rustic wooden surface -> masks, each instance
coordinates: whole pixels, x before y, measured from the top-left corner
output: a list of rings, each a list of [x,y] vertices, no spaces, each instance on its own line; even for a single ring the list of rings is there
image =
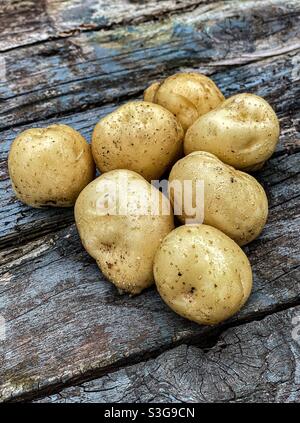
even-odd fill
[[[2,401],[32,399],[45,396],[44,401],[94,401],[151,401],[155,400],[186,401],[299,400],[298,347],[291,338],[292,314],[300,315],[299,242],[300,1],[280,1],[150,1],[144,2],[117,0],[109,3],[90,0],[45,0],[40,2],[11,0],[0,4],[0,20],[3,30],[0,36],[0,122],[1,136],[0,169],[1,206],[0,211],[0,313],[6,320],[6,340],[0,343],[0,397]],[[248,91],[264,96],[276,110],[282,126],[280,143],[273,157],[256,176],[265,187],[270,201],[270,214],[267,226],[260,238],[245,248],[254,269],[254,293],[245,308],[233,319],[218,327],[200,327],[177,316],[164,305],[153,288],[134,298],[119,296],[113,286],[104,280],[93,260],[83,250],[74,227],[72,210],[52,209],[37,210],[24,206],[16,200],[11,190],[7,172],[7,154],[13,138],[26,127],[62,122],[72,125],[89,139],[94,125],[99,118],[129,99],[138,98],[149,83],[177,71],[195,69],[212,76],[226,95]],[[153,383],[145,376],[157,368],[156,376],[162,391],[153,397]],[[261,341],[265,338],[275,343],[269,367],[263,364],[269,348]],[[235,362],[236,374],[225,370]],[[182,363],[177,373],[172,370],[175,362]],[[259,323],[247,323],[269,315]],[[135,389],[141,379],[142,391]],[[211,371],[214,378],[204,378]],[[229,348],[218,347],[221,341]],[[189,379],[195,387],[189,390]]]
[[[203,349],[193,346],[182,345],[164,353],[157,357],[135,365],[128,366],[115,372],[77,386],[64,389],[60,393],[44,398],[37,402],[116,402],[165,402],[174,403],[183,402],[187,403],[196,402],[300,402],[300,377],[298,368],[300,359],[300,306],[269,316],[258,322],[247,323],[241,326],[229,329],[211,343],[210,348]],[[292,324],[293,319],[297,320],[298,328]]]

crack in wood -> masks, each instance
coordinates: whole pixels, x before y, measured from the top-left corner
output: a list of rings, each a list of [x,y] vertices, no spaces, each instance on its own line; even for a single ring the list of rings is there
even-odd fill
[[[71,380],[66,383],[47,387],[47,389],[35,392],[13,399],[13,402],[25,401],[44,402],[58,402],[60,398],[71,401],[74,394],[74,390],[82,390],[86,393],[104,392],[116,390],[120,384],[116,382],[115,387],[92,389],[85,386],[90,386],[90,382],[97,384],[104,378],[110,377],[113,381],[116,374],[126,371],[127,369],[140,367],[147,367],[149,362],[154,362],[161,356],[184,347],[196,347],[201,350],[201,354],[208,354],[219,345],[224,349],[222,338],[226,337],[227,332],[233,329],[238,329],[242,326],[248,327],[250,323],[260,322],[269,317],[275,316],[280,313],[291,311],[298,307],[300,315],[300,300],[286,305],[270,312],[263,313],[258,316],[229,324],[226,324],[219,328],[217,328],[207,335],[207,339],[199,341],[198,337],[194,337],[183,339],[179,342],[168,345],[163,348],[134,357],[131,357],[112,366],[101,370],[100,372],[96,370],[88,375],[82,375],[77,379]],[[182,360],[182,366],[189,367],[189,360]],[[214,364],[219,366],[219,359]],[[179,392],[181,391],[180,384],[177,388]],[[147,398],[147,403],[154,399]],[[242,338],[237,341],[242,344]],[[250,368],[252,363],[247,363]],[[254,393],[257,389],[253,386]],[[177,364],[178,370],[181,364]],[[109,401],[114,402],[113,397]],[[246,398],[250,395],[245,393]],[[106,402],[110,399],[106,397]],[[160,370],[156,367],[156,371]],[[242,399],[241,395],[238,399]],[[134,402],[137,402],[135,397]],[[230,401],[234,400],[231,397]]]

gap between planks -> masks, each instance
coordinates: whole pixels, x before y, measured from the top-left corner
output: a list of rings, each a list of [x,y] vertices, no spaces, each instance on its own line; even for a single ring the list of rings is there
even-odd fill
[[[231,328],[221,333],[214,345],[204,350],[194,346],[182,345],[163,353],[156,358],[130,366],[82,384],[63,389],[58,393],[36,401],[41,403],[54,402],[103,402],[107,403],[140,402],[223,402],[299,402],[300,397],[299,380],[297,373],[297,363],[300,357],[299,326],[299,317],[300,307],[293,307],[272,315],[270,315],[259,321],[254,321],[238,327]]]
[[[51,395],[58,394],[63,390],[70,387],[74,387],[82,384],[125,369],[143,362],[147,363],[147,362],[156,358],[162,354],[182,345],[194,346],[206,351],[214,347],[217,343],[221,335],[224,335],[228,329],[238,328],[239,327],[254,322],[258,322],[269,316],[300,306],[300,299],[283,306],[279,305],[277,309],[267,312],[263,312],[254,316],[243,319],[216,327],[212,327],[211,332],[209,331],[205,340],[203,339],[199,342],[197,335],[193,335],[163,346],[150,352],[140,353],[118,361],[111,366],[108,366],[100,370],[91,371],[73,379],[71,379],[66,383],[61,383],[47,386],[47,388],[16,397],[11,400],[3,401],[6,402],[15,402],[32,401],[44,398]]]

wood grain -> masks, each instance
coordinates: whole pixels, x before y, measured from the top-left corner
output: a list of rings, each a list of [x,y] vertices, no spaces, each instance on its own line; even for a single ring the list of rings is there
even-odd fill
[[[1,378],[0,391],[2,400],[35,395],[48,391],[51,387],[57,389],[65,383],[84,379],[108,370],[125,362],[137,361],[148,354],[168,348],[175,343],[197,338],[198,342],[217,329],[198,326],[178,317],[164,305],[153,288],[136,297],[119,296],[113,286],[104,280],[93,260],[89,258],[81,245],[75,227],[71,227],[18,247],[1,251],[0,312],[7,321],[7,338],[2,347]],[[260,179],[265,182],[270,201],[270,215],[268,223],[260,238],[245,248],[253,267],[254,279],[254,291],[248,304],[231,322],[255,319],[259,316],[300,302],[299,289],[299,193],[299,154],[283,155],[270,160],[267,167],[260,174]]]
[[[211,73],[217,68],[252,62],[261,59],[299,50],[300,46],[300,5],[298,1],[290,0],[286,2],[265,0],[258,2],[248,1],[235,3],[230,9],[227,2],[222,2],[211,12],[198,14],[197,10],[171,18],[162,22],[143,24],[106,31],[94,31],[76,36],[17,49],[1,55],[0,66],[2,74],[0,85],[0,97],[3,104],[0,111],[0,129],[81,110],[85,108],[118,101],[122,98],[139,95],[152,80],[164,77],[184,67],[191,67]],[[295,62],[288,67],[291,71]]]
[[[247,403],[255,402],[280,403],[291,402],[300,403],[300,381],[298,367],[300,356],[300,306],[268,316],[264,319],[225,330],[215,341],[215,345],[206,351],[193,346],[183,345],[166,352],[154,359],[124,368],[110,374],[83,384],[65,389],[57,394],[41,399],[39,403],[93,403],[97,402],[116,403],[127,402],[131,403],[142,402],[147,403],[156,402],[175,403],[238,402]]]
[[[143,1],[127,0],[80,0],[8,0],[0,3],[0,20],[2,31],[0,37],[0,52],[26,45],[41,42],[49,39],[67,37],[80,32],[98,29],[107,29],[113,26],[129,24],[162,18],[173,13],[179,13],[200,5],[199,11],[203,12],[217,4],[217,0],[164,0],[160,1],[152,0]]]

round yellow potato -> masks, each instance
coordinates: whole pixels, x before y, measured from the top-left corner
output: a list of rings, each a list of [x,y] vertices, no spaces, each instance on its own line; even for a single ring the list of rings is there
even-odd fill
[[[11,147],[8,160],[8,167],[13,189],[17,197],[24,203],[33,207],[55,206],[64,207],[73,206],[81,190],[94,178],[95,168],[90,147],[84,138],[74,129],[66,125],[55,124],[44,128],[33,128],[24,131],[15,139]]]
[[[144,93],[144,100],[159,104],[167,109],[174,114],[181,124],[185,131],[202,115],[214,109],[224,101],[224,96],[212,80],[204,75],[190,72],[192,73],[179,73],[167,78],[161,83],[156,82],[146,89]]]
[[[127,169],[132,170],[140,174],[149,181],[158,179],[165,171],[169,166],[173,164],[182,150],[183,136],[183,129],[172,113],[160,106],[152,103],[140,101],[134,101],[126,104],[120,107],[99,121],[94,130],[92,138],[92,153],[97,166],[101,172],[105,172],[116,169]]]
[[[158,82],[156,82],[152,84],[144,91],[144,101],[149,102],[155,102],[155,96],[157,91],[161,84]]]
[[[135,172],[127,170],[113,170],[102,175],[89,184],[80,194],[75,204],[75,219],[77,228],[83,244],[88,253],[94,258],[104,275],[119,289],[133,294],[137,294],[154,283],[153,270],[153,264],[154,256],[163,238],[174,228],[172,208],[168,199],[158,190],[149,184],[145,179]]]
[[[179,193],[179,200],[183,206],[184,186],[183,181],[192,181],[193,187],[191,194],[193,207],[196,205],[196,181],[203,181],[204,185],[204,223],[219,229],[240,245],[244,245],[255,239],[261,232],[266,222],[268,214],[268,201],[263,187],[250,175],[225,164],[215,156],[209,153],[198,151],[190,154],[177,162],[173,167],[170,173],[169,180],[170,188],[175,181],[179,181],[182,185],[182,198]],[[182,207],[182,214],[177,217],[184,223],[187,218],[194,218],[195,215],[188,216],[184,207]],[[171,200],[174,205],[174,190],[171,188]]]
[[[262,167],[264,163],[273,153],[279,138],[280,127],[277,117],[270,105],[261,97],[251,94],[238,94],[228,99],[224,102],[216,109],[200,117],[188,130],[185,137],[184,146],[184,150],[186,155],[194,151],[206,151],[214,154],[224,162],[231,165],[237,169],[249,171],[255,171]]]
[[[225,320],[237,312],[246,302],[251,292],[252,286],[252,273],[250,264],[245,254],[235,242],[217,229],[206,225],[184,225],[172,231],[163,241],[156,254],[154,262],[154,275],[157,288],[162,298],[170,308],[180,315],[199,324],[212,325]]]

